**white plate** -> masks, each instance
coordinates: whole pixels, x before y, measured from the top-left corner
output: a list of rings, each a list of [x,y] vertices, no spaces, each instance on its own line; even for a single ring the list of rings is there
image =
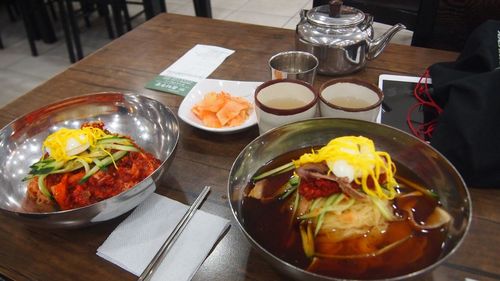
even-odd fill
[[[231,133],[240,131],[248,128],[256,124],[257,120],[254,108],[254,95],[255,89],[263,82],[249,82],[225,80],[205,79],[196,84],[190,92],[185,97],[180,105],[178,113],[180,119],[194,127],[210,132],[221,133]],[[232,127],[216,128],[207,127],[193,114],[191,110],[194,105],[202,100],[207,93],[211,92],[225,91],[234,96],[244,97],[252,106],[249,116],[245,122],[241,125]]]

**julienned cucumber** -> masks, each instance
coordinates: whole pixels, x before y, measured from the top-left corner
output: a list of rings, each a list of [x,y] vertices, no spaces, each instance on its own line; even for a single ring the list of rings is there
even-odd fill
[[[136,146],[130,145],[112,144],[106,144],[102,145],[102,148],[118,150],[130,151],[134,151],[136,152],[140,150],[135,147]]]
[[[64,161],[56,161],[53,159],[49,159],[51,160],[43,160],[36,163],[31,166],[30,165],[31,170],[29,174],[36,175],[48,174],[53,171],[61,168],[65,165]]]
[[[116,136],[110,136],[112,137],[107,137],[100,139],[97,141],[97,145],[102,144],[117,144],[132,145],[132,143],[130,139],[122,137]]]
[[[122,150],[114,153],[112,155],[105,158],[101,160],[99,160],[99,165],[96,164],[93,168],[89,170],[79,182],[80,184],[85,182],[86,181],[94,174],[101,169],[106,167],[115,161],[117,161],[123,157],[129,152],[127,151]]]
[[[38,178],[38,185],[39,189],[42,193],[43,194],[49,198],[53,197],[46,187],[45,183],[45,179],[46,175],[40,175]]]
[[[43,175],[68,172],[84,167],[87,172],[91,168],[83,162],[86,161],[90,163],[96,159],[101,159],[110,155],[108,151],[112,150],[127,151],[139,151],[139,150],[130,139],[119,136],[110,136],[98,140],[96,147],[92,147],[88,150],[78,155],[78,158],[67,161],[57,161],[49,156],[48,158],[42,159],[30,166],[30,171],[24,180],[28,180],[37,175]]]
[[[87,150],[77,155],[77,157],[68,161],[57,161],[51,157],[44,158],[30,166],[30,171],[26,177],[22,180],[28,180],[32,179],[36,176],[38,176],[38,185],[41,192],[48,197],[53,197],[45,184],[45,179],[47,175],[52,174],[72,172],[79,169],[84,168],[86,173],[79,183],[83,183],[89,179],[93,174],[124,157],[129,152],[135,152],[140,151],[131,140],[125,137],[117,136],[113,135],[97,140],[96,145],[91,147]],[[88,164],[93,162],[95,165],[92,167]],[[109,153],[114,150],[114,153]]]
[[[295,167],[292,161],[283,165],[268,171],[261,174],[252,178],[254,179],[252,180],[256,181],[270,176],[279,174],[293,170]]]

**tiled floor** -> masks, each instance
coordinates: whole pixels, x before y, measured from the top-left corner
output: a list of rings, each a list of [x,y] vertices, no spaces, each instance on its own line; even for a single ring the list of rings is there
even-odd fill
[[[55,26],[58,31],[58,41],[50,45],[37,40],[39,56],[35,57],[31,56],[22,21],[11,22],[8,17],[6,9],[2,6],[0,10],[0,32],[5,48],[0,51],[0,108],[6,105],[11,101],[67,68],[70,64],[60,27],[56,21]],[[294,29],[299,20],[298,14],[300,10],[312,7],[312,0],[211,0],[213,18],[277,27]],[[96,16],[92,21],[92,28],[86,28],[81,24],[82,32],[81,36],[84,54],[88,54],[98,49],[102,46],[110,42],[102,19]],[[167,12],[194,16],[193,4],[191,0],[166,0]],[[411,41],[412,32],[400,32],[393,42],[407,44]],[[134,27],[144,21],[144,17],[140,16],[133,20]],[[136,5],[129,5],[131,15],[136,13],[140,7]],[[376,24],[375,33],[385,30],[386,26]]]

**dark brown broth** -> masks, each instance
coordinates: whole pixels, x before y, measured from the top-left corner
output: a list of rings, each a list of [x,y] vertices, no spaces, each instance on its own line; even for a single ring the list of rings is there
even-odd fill
[[[351,259],[325,258],[313,260],[306,257],[302,248],[302,244],[297,220],[290,226],[290,210],[286,208],[287,204],[282,200],[263,204],[261,201],[248,197],[243,200],[242,207],[243,223],[246,230],[258,243],[272,254],[293,265],[316,273],[338,278],[369,279],[387,278],[407,274],[421,269],[435,262],[441,254],[446,236],[446,227],[425,231],[416,231],[412,229],[409,220],[404,220],[396,222],[390,222],[384,237],[384,246],[412,234],[411,238],[389,251],[374,257],[364,257]],[[288,153],[277,158],[260,169],[257,175],[262,171],[266,171],[297,158],[304,153],[310,152],[310,149],[303,149]],[[429,209],[434,207],[436,203],[435,199],[419,196],[425,199],[417,201],[415,217],[423,219],[429,215]],[[396,162],[397,176],[408,178],[415,182],[419,182],[418,177],[408,169]],[[289,172],[280,176],[267,178],[276,186],[282,186],[293,173]],[[354,244],[362,242],[366,237],[348,239],[340,242],[346,245],[339,245],[345,248],[349,248],[349,243]],[[402,186],[402,189],[412,191],[414,190]],[[249,183],[248,188],[252,187],[254,183]],[[290,196],[287,200],[292,200],[293,196]],[[403,213],[397,209],[397,213]]]

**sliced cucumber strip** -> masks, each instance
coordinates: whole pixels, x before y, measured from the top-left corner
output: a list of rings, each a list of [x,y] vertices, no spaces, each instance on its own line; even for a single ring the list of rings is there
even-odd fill
[[[52,198],[52,195],[48,190],[45,184],[45,179],[46,175],[40,175],[38,178],[38,185],[39,189],[42,193],[43,194],[49,198]]]
[[[112,144],[106,144],[102,145],[102,149],[103,148],[118,150],[128,151],[132,151],[136,152],[140,150],[136,148],[136,147],[132,145],[128,145]]]
[[[110,137],[99,139],[97,142],[98,145],[103,144],[117,144],[132,145],[132,143],[130,139],[122,137],[114,136],[112,137]]]
[[[107,157],[101,160],[95,160],[99,161],[99,164],[96,164],[93,168],[89,170],[79,182],[80,184],[85,182],[86,181],[94,174],[101,169],[106,167],[115,161],[117,161],[123,157],[129,152],[127,151],[118,151]]]
[[[268,171],[261,174],[252,178],[254,179],[252,180],[256,181],[270,176],[280,174],[289,171],[293,170],[295,167],[292,161],[283,165]]]

